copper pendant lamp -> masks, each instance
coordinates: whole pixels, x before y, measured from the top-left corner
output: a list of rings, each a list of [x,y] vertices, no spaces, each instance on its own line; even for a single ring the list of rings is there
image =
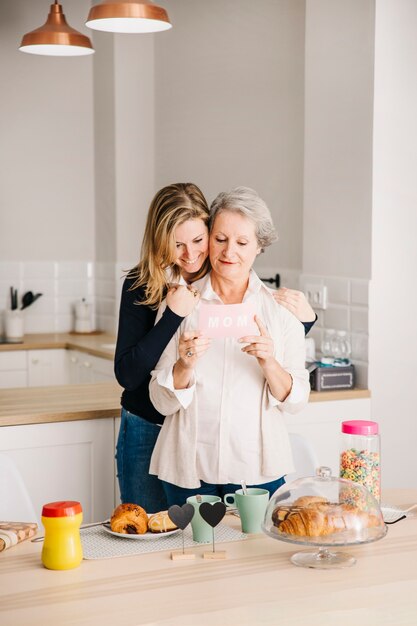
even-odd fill
[[[55,56],[76,56],[92,54],[94,51],[90,39],[86,36],[72,28],[67,23],[61,5],[55,0],[55,3],[51,5],[49,14],[46,23],[37,29],[24,35],[19,50],[26,53]]]
[[[148,33],[164,31],[172,27],[165,9],[154,4],[148,0],[105,0],[99,4],[94,6],[90,10],[86,24],[89,28],[97,30],[118,33]]]

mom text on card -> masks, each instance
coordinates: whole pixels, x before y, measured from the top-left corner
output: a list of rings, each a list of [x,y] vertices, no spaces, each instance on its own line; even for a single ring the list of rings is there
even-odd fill
[[[199,313],[199,329],[205,335],[212,338],[231,337],[239,338],[248,335],[259,335],[259,330],[254,319],[256,312],[255,304],[249,303],[226,305],[210,305],[201,303]]]

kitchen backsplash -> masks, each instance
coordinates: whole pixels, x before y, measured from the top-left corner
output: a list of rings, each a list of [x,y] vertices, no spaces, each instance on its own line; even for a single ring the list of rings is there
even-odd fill
[[[10,306],[9,293],[10,285],[18,289],[19,307],[23,294],[27,291],[40,292],[44,295],[24,312],[25,333],[60,332],[66,332],[72,330],[74,326],[73,306],[76,301],[85,298],[93,305],[93,313],[95,317],[95,264],[91,262],[74,261],[62,262],[0,262],[0,312]]]
[[[83,261],[69,261],[65,262],[0,262],[0,312],[9,306],[9,289],[11,285],[19,290],[19,303],[24,291],[42,292],[43,296],[25,311],[25,332],[30,333],[53,332],[68,332],[74,328],[73,306],[75,302],[84,297],[92,304],[96,328],[110,332],[116,332],[121,288],[125,270],[131,267],[129,263],[118,263]],[[330,328],[349,331],[352,345],[352,359],[356,368],[358,384],[367,387],[368,367],[368,303],[369,281],[352,278],[344,278],[301,274],[295,271],[257,266],[257,272],[263,278],[274,277],[279,270],[282,286],[305,290],[307,284],[321,284],[327,286],[327,309],[317,311],[318,321],[309,336],[314,338],[318,355],[324,330]]]
[[[369,281],[355,278],[344,278],[322,275],[315,275],[305,274],[290,270],[279,270],[269,267],[262,267],[258,265],[255,269],[262,278],[274,277],[278,270],[281,279],[281,286],[302,290],[306,293],[306,285],[323,285],[327,287],[327,306],[325,310],[316,310],[318,317],[317,323],[308,335],[315,340],[317,356],[321,356],[320,348],[323,335],[325,329],[348,330],[352,346],[352,352],[351,359],[355,366],[358,387],[368,387],[368,335]]]

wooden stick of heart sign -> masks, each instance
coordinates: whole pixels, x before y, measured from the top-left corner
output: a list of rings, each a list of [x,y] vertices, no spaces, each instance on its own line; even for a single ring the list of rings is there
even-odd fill
[[[212,527],[213,547],[212,552],[202,554],[204,559],[226,559],[226,551],[215,551],[215,527],[221,522],[225,515],[226,511],[226,505],[222,502],[214,502],[216,503],[202,502],[199,507],[199,512],[204,521]]]
[[[184,546],[184,531],[185,529],[191,521],[194,515],[194,508],[191,504],[187,503],[181,506],[173,505],[168,509],[168,516],[171,520],[182,532],[182,552],[171,552],[171,559],[176,560],[187,560],[196,558],[194,553],[186,553]]]

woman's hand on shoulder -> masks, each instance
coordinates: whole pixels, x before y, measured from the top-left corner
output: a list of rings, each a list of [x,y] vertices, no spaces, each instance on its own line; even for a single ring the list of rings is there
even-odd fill
[[[281,305],[293,314],[300,322],[312,322],[317,318],[314,311],[308,302],[305,294],[301,291],[290,289],[284,287],[279,289],[272,294],[276,302]]]
[[[176,284],[171,286],[166,297],[166,304],[177,316],[185,317],[191,313],[200,299],[200,295],[197,289],[188,286]]]

